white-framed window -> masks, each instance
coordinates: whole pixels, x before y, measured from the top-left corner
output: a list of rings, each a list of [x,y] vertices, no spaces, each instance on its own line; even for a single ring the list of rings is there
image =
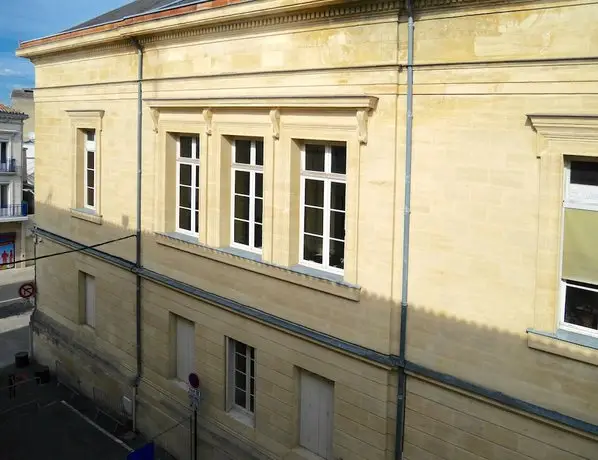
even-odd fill
[[[306,142],[302,145],[301,158],[301,212],[300,261],[302,265],[308,266],[342,275],[344,271],[345,245],[345,223],[346,179],[346,144]]]
[[[4,171],[8,170],[10,159],[10,153],[9,149],[10,143],[8,140],[0,140],[0,170]]]
[[[255,409],[255,349],[243,343],[228,338],[228,391],[227,395],[228,399],[228,409],[239,411],[246,415],[253,416]]]
[[[10,185],[8,184],[0,184],[0,208],[5,209],[9,207],[10,201]]]
[[[231,181],[232,185],[231,200],[231,246],[236,247],[254,252],[261,253],[262,243],[263,199],[263,140],[235,139],[232,148],[232,162]]]
[[[85,131],[84,160],[84,207],[95,210],[96,206],[97,198],[96,170],[97,166],[96,147],[96,141],[95,130],[91,129]]]
[[[175,315],[176,343],[176,367],[175,374],[177,379],[184,382],[188,382],[188,377],[190,373],[195,371],[195,366],[194,362],[195,358],[195,330],[194,323],[182,317]]]
[[[572,159],[566,160],[563,208],[561,280],[561,305],[559,323],[559,328],[570,331],[598,337],[598,248],[596,237],[598,226],[598,162],[591,159]]]
[[[180,134],[177,139],[176,164],[176,181],[177,185],[176,202],[176,231],[193,236],[199,235],[199,191],[200,169],[200,152],[199,137],[194,135],[186,135]]]
[[[84,294],[83,323],[93,328],[95,327],[96,323],[96,292],[95,277],[86,273],[83,273],[84,288]]]

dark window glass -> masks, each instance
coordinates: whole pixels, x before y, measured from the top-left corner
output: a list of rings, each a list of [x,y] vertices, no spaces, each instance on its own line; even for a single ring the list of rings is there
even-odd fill
[[[95,206],[95,202],[94,189],[92,188],[88,188],[87,191],[87,205],[92,207]]]
[[[234,220],[234,241],[239,244],[249,245],[249,222],[242,221],[238,220]]]
[[[191,165],[183,164],[181,164],[179,168],[180,174],[179,173],[179,178],[180,184],[185,185],[191,185],[191,180],[192,172]]]
[[[235,204],[234,217],[237,218],[247,220],[249,219],[249,197],[241,196],[235,196]]]
[[[195,189],[195,208],[196,210],[199,209],[199,189],[197,186]]]
[[[343,269],[344,267],[344,243],[339,241],[331,240],[330,242],[329,265],[336,268]]]
[[[343,212],[332,211],[330,218],[330,237],[337,239],[344,240],[345,232],[345,213]]]
[[[254,244],[255,248],[261,248],[262,246],[262,225],[258,224],[254,224],[254,233],[255,231],[254,238]]]
[[[331,208],[333,209],[345,211],[345,198],[346,188],[345,184],[341,183],[331,182]]]
[[[322,207],[324,206],[324,182],[310,179],[305,179],[305,203],[306,205]]]
[[[179,186],[179,205],[183,207],[190,208],[191,206],[191,187],[185,186]]]
[[[250,173],[245,171],[235,171],[235,193],[245,195],[249,195],[250,191]]]
[[[598,186],[598,162],[580,161],[572,161],[570,166],[571,168],[570,182],[574,184],[580,184],[587,185]]]
[[[86,135],[87,137],[87,141],[94,141],[95,139],[95,130],[87,130]]]
[[[199,231],[199,215],[198,211],[195,211],[195,233],[198,233]]]
[[[262,199],[256,199],[255,202],[255,222],[258,223],[262,223],[263,202]]]
[[[245,372],[246,366],[246,359],[245,355],[237,353],[235,353],[235,366],[237,370],[242,370],[240,371]]]
[[[256,141],[256,165],[263,165],[263,148],[264,146],[263,141]]]
[[[191,231],[191,212],[189,209],[179,208],[179,228],[186,230]]]
[[[322,209],[316,208],[305,207],[304,212],[304,232],[319,235],[323,235],[323,217],[324,213]]]
[[[95,175],[93,170],[87,170],[87,185],[90,187],[94,187],[95,183]]]
[[[235,388],[235,403],[240,406],[242,407],[246,407],[246,392],[243,390]]]
[[[193,138],[189,136],[181,136],[180,139],[180,157],[185,158],[192,158]]]
[[[323,172],[325,169],[325,145],[305,144],[305,170],[314,171],[319,171]]]
[[[88,151],[87,154],[87,169],[94,169],[95,161],[95,153],[92,151]]]
[[[255,409],[255,404],[254,397],[251,393],[250,398],[250,408],[249,410],[253,413]]]
[[[304,235],[304,251],[303,258],[306,260],[311,261],[322,264],[322,238],[308,235]]]
[[[258,198],[263,196],[263,174],[261,173],[256,173],[255,176],[255,194]]]
[[[239,140],[239,139],[235,141],[235,162],[241,164],[250,164],[250,157],[251,141],[247,140]]]
[[[331,173],[346,174],[346,146],[337,146],[333,145],[331,148]]]
[[[598,330],[598,293],[578,288],[571,286],[567,286],[566,290],[565,307],[565,322],[576,325],[596,330]]]

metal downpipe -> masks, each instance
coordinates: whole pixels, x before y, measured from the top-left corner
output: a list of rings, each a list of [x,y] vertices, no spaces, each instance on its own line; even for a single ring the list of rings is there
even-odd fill
[[[407,5],[408,25],[407,91],[406,120],[405,157],[405,179],[403,233],[402,264],[401,312],[400,333],[400,345],[399,355],[400,359],[399,378],[397,390],[397,403],[395,447],[395,456],[397,460],[403,460],[405,422],[406,388],[406,376],[405,372],[408,301],[409,263],[411,206],[412,139],[413,121],[413,65],[414,43],[414,24],[412,0],[406,0]]]
[[[138,389],[142,374],[142,359],[141,302],[141,283],[142,281],[140,273],[141,265],[141,216],[142,194],[142,101],[143,65],[143,49],[139,41],[133,39],[133,43],[137,49],[138,59],[138,85],[137,108],[137,170],[136,223],[136,259],[135,261],[136,283],[136,374],[134,384],[133,419],[133,430],[137,431],[137,409]]]

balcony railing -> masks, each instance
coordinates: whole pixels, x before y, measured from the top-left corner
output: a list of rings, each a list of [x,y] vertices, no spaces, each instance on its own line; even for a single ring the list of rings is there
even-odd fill
[[[0,162],[0,174],[13,174],[18,173],[20,168],[16,165],[16,160],[14,159],[9,160],[11,161],[5,162]]]
[[[0,204],[0,219],[12,218],[13,217],[28,217],[28,204],[25,202],[21,204],[14,204],[6,205]]]

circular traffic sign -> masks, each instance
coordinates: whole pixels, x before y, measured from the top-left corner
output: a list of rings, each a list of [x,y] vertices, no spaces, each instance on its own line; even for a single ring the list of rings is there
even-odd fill
[[[189,384],[192,388],[196,389],[199,388],[200,381],[198,375],[194,373],[190,373],[188,378]]]
[[[34,295],[35,289],[33,283],[24,283],[19,289],[19,295],[23,298],[28,298]]]

